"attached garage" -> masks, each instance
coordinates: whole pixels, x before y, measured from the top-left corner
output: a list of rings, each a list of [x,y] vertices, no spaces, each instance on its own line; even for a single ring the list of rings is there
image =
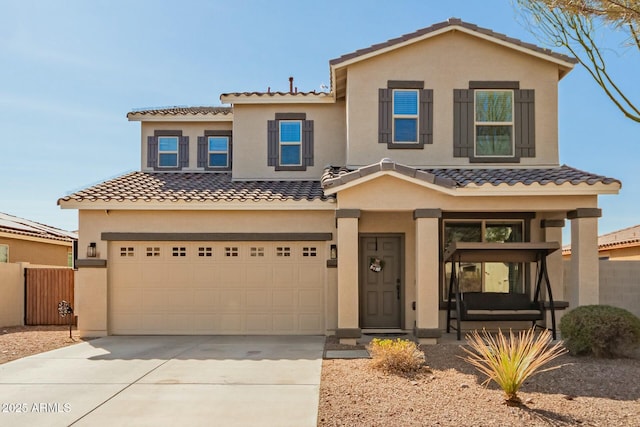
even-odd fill
[[[325,303],[326,241],[152,241],[109,241],[108,307],[108,334],[325,334]]]

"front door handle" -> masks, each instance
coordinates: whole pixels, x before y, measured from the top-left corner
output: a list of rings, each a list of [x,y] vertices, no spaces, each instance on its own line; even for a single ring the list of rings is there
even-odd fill
[[[400,300],[400,284],[397,284],[396,288],[397,292],[397,299]]]

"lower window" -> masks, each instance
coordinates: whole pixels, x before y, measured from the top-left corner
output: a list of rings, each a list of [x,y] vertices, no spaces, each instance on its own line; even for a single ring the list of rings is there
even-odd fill
[[[524,293],[524,264],[509,262],[493,262],[473,263],[469,262],[459,265],[460,270],[456,272],[459,278],[459,283],[462,292],[485,292]],[[444,226],[443,252],[451,242],[523,242],[523,221],[503,221],[475,220],[473,221],[445,221]],[[447,300],[452,263],[448,262],[444,267],[445,271],[442,296],[443,300]]]

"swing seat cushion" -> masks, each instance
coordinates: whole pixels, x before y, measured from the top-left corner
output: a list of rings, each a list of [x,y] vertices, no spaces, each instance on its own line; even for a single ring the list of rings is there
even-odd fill
[[[512,321],[528,321],[541,320],[545,317],[542,303],[538,302],[532,302],[527,294],[484,292],[468,292],[462,294],[461,303],[461,320],[476,321],[491,321],[495,320]]]

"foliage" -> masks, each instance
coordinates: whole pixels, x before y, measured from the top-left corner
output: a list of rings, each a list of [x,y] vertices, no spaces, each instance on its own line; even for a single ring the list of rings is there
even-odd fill
[[[372,358],[371,363],[372,367],[388,373],[395,373],[402,374],[411,373],[419,370],[425,363],[425,358],[423,353],[414,342],[407,340],[403,340],[399,338],[395,340],[374,338],[368,347],[368,350]]]
[[[570,311],[562,317],[560,324],[560,330],[566,346],[570,353],[576,355],[592,355],[605,358],[623,356],[629,351],[640,345],[640,319],[624,309],[605,305],[589,305],[578,307]]]
[[[624,115],[634,121],[640,122],[640,106],[626,96],[625,92],[607,68],[607,61],[603,55],[605,47],[601,45],[599,33],[607,29],[625,34],[626,40],[619,50],[624,50],[630,47],[640,52],[640,0],[514,0],[521,9],[522,15],[534,34],[539,35],[552,45],[567,48],[587,70],[604,92]]]
[[[508,405],[517,405],[521,403],[517,393],[525,380],[536,373],[544,372],[558,368],[559,366],[552,367],[541,370],[541,367],[566,352],[560,341],[550,348],[552,338],[550,333],[547,329],[536,335],[533,328],[526,331],[519,331],[517,338],[510,329],[508,339],[501,331],[495,336],[483,329],[482,333],[475,331],[466,337],[470,350],[465,347],[461,347],[468,355],[463,359],[475,366],[480,371],[488,376],[482,385],[486,385],[492,380],[496,382],[505,393],[505,400]]]

